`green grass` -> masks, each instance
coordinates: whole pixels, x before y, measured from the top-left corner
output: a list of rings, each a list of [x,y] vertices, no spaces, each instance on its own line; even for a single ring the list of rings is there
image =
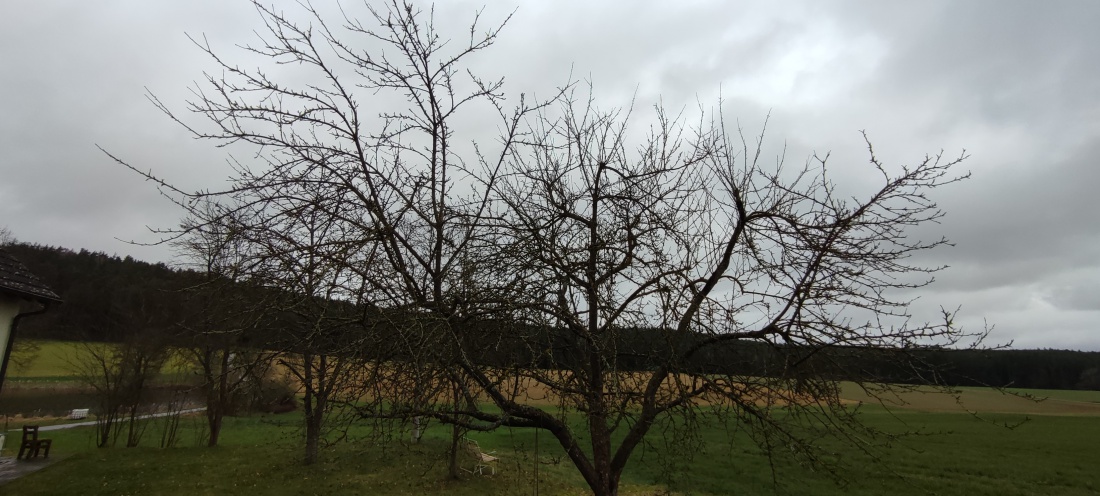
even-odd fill
[[[39,351],[25,367],[11,367],[5,380],[17,384],[36,383],[79,382],[80,378],[75,371],[73,363],[79,360],[87,346],[112,346],[108,344],[44,340],[34,340],[39,347]],[[191,377],[194,366],[178,353],[172,355],[162,368],[161,381],[168,381]]]
[[[94,449],[88,429],[47,433],[54,439],[55,455],[68,458],[56,465],[4,486],[2,494],[166,494],[192,495],[219,494],[296,495],[307,494],[421,494],[442,492],[461,495],[506,494],[520,483],[528,486],[527,471],[506,463],[496,477],[468,476],[456,482],[446,477],[446,445],[443,429],[435,429],[419,444],[391,443],[384,447],[362,440],[345,442],[324,449],[321,463],[308,467],[301,465],[297,422],[300,416],[283,416],[228,419],[222,447],[212,449],[194,446],[193,432],[186,433],[184,442],[192,446],[168,449],[150,448]],[[576,493],[576,487],[546,479],[541,485],[553,494]],[[156,444],[155,435],[146,440]]]
[[[73,376],[71,361],[77,358],[84,347],[83,343],[74,342],[52,341],[35,341],[40,347],[37,354],[26,367],[14,367],[9,371],[7,380],[17,381],[24,380],[48,380],[67,379]]]
[[[873,459],[848,446],[823,441],[847,466],[839,475],[848,482],[842,486],[820,471],[812,471],[780,456],[774,461],[776,485],[769,461],[742,431],[731,435],[719,426],[709,426],[700,433],[701,445],[685,453],[667,449],[656,435],[651,446],[636,452],[623,479],[623,494],[652,494],[666,490],[679,494],[899,494],[1077,495],[1100,494],[1100,445],[1100,418],[1083,416],[1027,416],[1016,414],[993,415],[983,420],[967,414],[905,411],[891,413],[871,407],[864,415],[866,423],[890,431],[920,431]],[[534,486],[535,448],[533,431],[501,429],[492,433],[472,433],[485,450],[494,450],[502,458],[496,478],[466,475],[456,482],[446,478],[446,428],[431,428],[420,444],[370,442],[366,426],[349,430],[350,440],[324,449],[321,463],[310,467],[301,466],[297,415],[229,419],[221,448],[195,447],[197,435],[190,431],[183,434],[183,447],[160,449],[155,447],[94,449],[90,429],[51,432],[57,454],[66,460],[3,487],[3,494],[162,494],[166,495],[241,494],[531,494]],[[539,494],[586,494],[584,483],[549,435],[539,434]],[[151,428],[144,443],[156,445],[157,433]],[[1012,430],[996,423],[1024,423]]]
[[[824,472],[803,467],[779,450],[779,456],[769,460],[743,430],[728,431],[719,425],[705,426],[692,443],[665,443],[656,428],[648,445],[636,451],[622,479],[622,494],[774,494],[791,495],[814,494],[874,495],[879,494],[1100,495],[1100,391],[1014,391],[1048,399],[1038,402],[982,388],[961,388],[962,407],[952,397],[916,392],[898,395],[889,412],[851,385],[845,385],[844,396],[862,405],[864,423],[891,433],[911,432],[890,448],[870,456],[850,445],[822,439],[816,444],[833,452],[844,468],[837,473],[840,483]],[[151,426],[140,448],[95,449],[90,427],[48,433],[60,462],[0,488],[3,495],[98,494],[161,494],[165,495],[244,494],[270,495],[329,494],[533,494],[537,463],[540,495],[587,494],[586,485],[556,443],[546,432],[540,433],[536,457],[535,431],[500,429],[491,433],[470,433],[485,450],[494,450],[501,460],[497,477],[466,475],[458,481],[446,478],[447,428],[433,427],[419,444],[373,441],[366,426],[354,426],[347,433],[349,439],[324,449],[319,465],[301,466],[300,414],[228,419],[220,448],[198,447],[202,417],[186,419],[180,447],[160,450],[157,426]],[[44,377],[55,377],[58,361],[48,359],[35,370]],[[45,343],[41,357],[72,347],[69,343]],[[9,433],[6,455],[11,455],[16,433]]]

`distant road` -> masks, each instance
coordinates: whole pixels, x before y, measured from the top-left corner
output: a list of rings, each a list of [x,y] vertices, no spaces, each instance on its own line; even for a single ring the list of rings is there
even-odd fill
[[[44,426],[40,427],[39,431],[52,431],[78,427],[91,426],[95,425],[97,421],[89,421],[73,423]],[[161,413],[142,415],[137,418],[141,419],[154,418],[167,416],[176,412],[163,412]],[[206,411],[205,407],[187,409],[179,411],[180,414],[186,414]],[[10,431],[21,431],[21,427],[14,429],[10,429]]]

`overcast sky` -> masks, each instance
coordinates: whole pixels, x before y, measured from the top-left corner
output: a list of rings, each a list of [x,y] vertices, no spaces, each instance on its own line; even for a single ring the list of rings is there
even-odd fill
[[[868,162],[859,129],[867,130],[881,159],[892,164],[914,163],[928,153],[971,154],[963,165],[973,178],[936,194],[948,217],[928,233],[945,235],[957,244],[932,255],[933,260],[950,266],[922,296],[917,311],[962,305],[962,323],[972,329],[994,323],[993,342],[1015,341],[1015,346],[1100,350],[1100,195],[1100,61],[1100,1],[837,2],[625,1],[556,1],[489,3],[484,17],[497,21],[517,10],[483,66],[505,77],[507,93],[543,91],[573,75],[590,79],[605,106],[635,100],[643,107],[661,99],[667,107],[714,105],[722,95],[725,113],[753,130],[770,111],[768,144],[799,164],[813,153],[830,151],[838,176],[858,182]],[[0,221],[21,241],[171,262],[171,249],[124,243],[157,241],[145,226],[173,227],[181,214],[150,185],[97,151],[97,144],[143,169],[150,169],[189,190],[222,186],[228,171],[224,151],[195,140],[146,101],[146,87],[172,108],[183,111],[189,87],[215,66],[185,36],[204,36],[231,61],[241,54],[233,45],[254,40],[258,17],[246,1],[66,1],[12,0],[0,6]],[[469,19],[480,2],[443,2],[438,8],[440,22]],[[349,0],[344,8],[355,12],[362,4]]]

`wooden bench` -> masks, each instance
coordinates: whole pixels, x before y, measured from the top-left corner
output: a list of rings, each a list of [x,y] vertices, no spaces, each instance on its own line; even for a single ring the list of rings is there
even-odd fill
[[[48,458],[52,443],[52,439],[41,439],[38,437],[39,431],[39,426],[35,425],[31,426],[26,425],[22,427],[23,432],[17,459],[27,459],[39,456],[40,452],[46,458]]]
[[[475,464],[473,469],[464,469],[469,472],[483,475],[484,468],[489,468],[492,475],[495,475],[495,466],[499,458],[491,454],[495,452],[487,453],[483,452],[477,442],[468,438],[464,438],[464,443],[467,450],[475,459]]]
[[[90,409],[85,408],[83,409],[72,409],[70,413],[69,418],[73,420],[84,419],[88,417]]]

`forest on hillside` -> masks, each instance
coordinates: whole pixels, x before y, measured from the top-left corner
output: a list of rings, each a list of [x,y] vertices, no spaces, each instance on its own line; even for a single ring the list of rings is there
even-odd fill
[[[46,313],[23,321],[18,331],[19,339],[48,339],[68,341],[119,341],[137,333],[161,339],[185,339],[190,321],[199,315],[209,319],[210,308],[203,304],[209,300],[196,294],[205,279],[203,273],[101,253],[15,242],[6,248],[61,296],[64,302]],[[932,383],[956,386],[987,386],[1056,389],[1100,389],[1100,352],[1047,349],[1023,350],[1010,349],[992,350],[870,350],[854,348],[838,348],[818,352],[807,360],[845,363],[837,370],[859,370],[865,379],[899,383]],[[687,367],[695,369],[761,375],[778,368],[782,360],[790,360],[792,352],[762,343],[741,343],[703,353]],[[540,367],[553,367],[573,359],[567,339],[557,339],[553,329],[527,329],[511,329],[512,340],[539,339],[550,343],[553,353],[538,359]],[[627,368],[642,369],[652,366],[644,360],[656,334],[643,328],[622,333],[621,362]],[[257,346],[278,346],[293,329],[290,319],[273,318],[266,331],[254,337]],[[918,353],[919,362],[929,365],[918,370],[899,367],[894,355]],[[515,355],[528,348],[520,345],[508,346],[506,340],[491,353]],[[349,304],[348,315],[369,318],[370,312],[351,309]],[[488,353],[480,359],[490,364],[497,359]],[[231,306],[219,305],[222,311],[231,311]],[[386,327],[374,326],[378,332],[387,332]],[[491,332],[500,336],[499,328]]]

